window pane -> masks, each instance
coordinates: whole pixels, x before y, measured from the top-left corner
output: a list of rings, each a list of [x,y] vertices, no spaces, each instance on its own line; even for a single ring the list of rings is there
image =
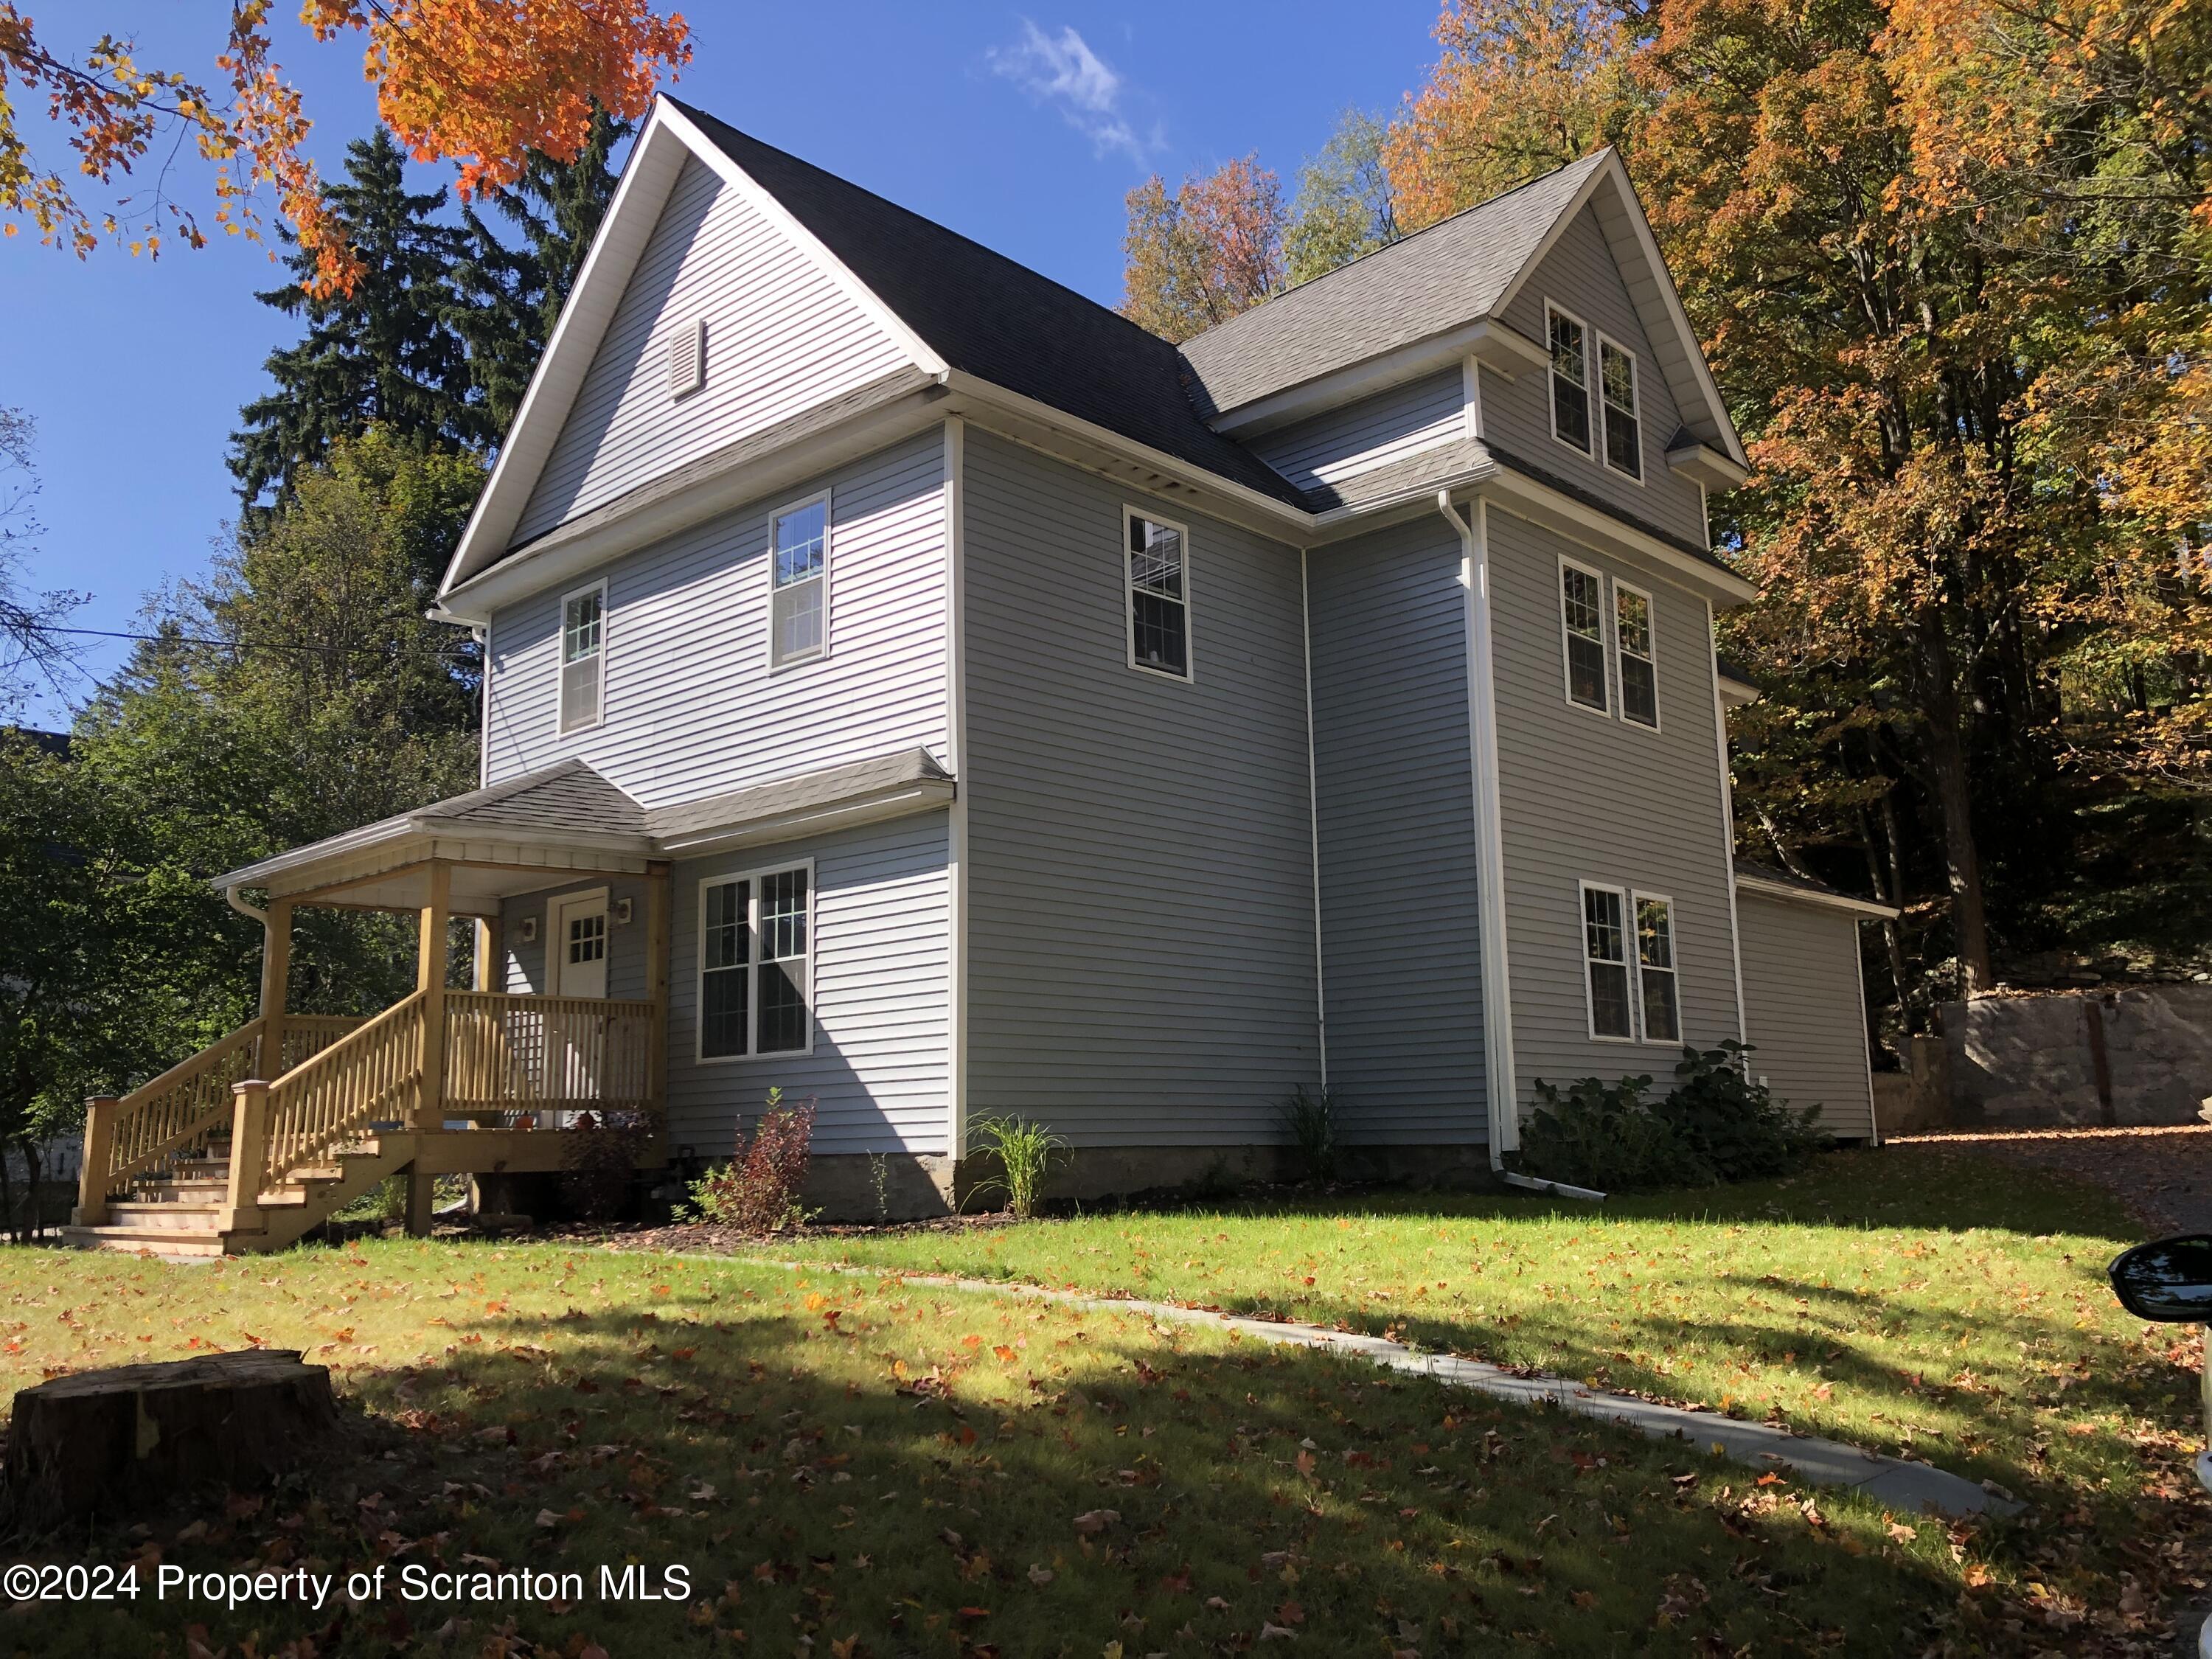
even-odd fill
[[[1678,1041],[1680,1031],[1670,903],[1663,899],[1638,897],[1636,904],[1638,971],[1641,990],[1644,1036],[1647,1041]]]
[[[1188,673],[1188,653],[1185,606],[1179,602],[1139,590],[1133,592],[1133,651],[1139,665],[1180,676]]]
[[[1676,1000],[1676,976],[1673,973],[1646,969],[1641,971],[1644,1040],[1654,1042],[1677,1042],[1680,1036]]]
[[[1601,391],[1605,412],[1606,458],[1609,465],[1632,476],[1640,477],[1640,438],[1637,419],[1633,358],[1625,352],[1602,341],[1600,347]]]
[[[1671,907],[1668,901],[1639,897],[1637,907],[1639,963],[1646,966],[1670,969],[1674,967],[1671,929]]]
[[[826,535],[826,502],[817,501],[776,518],[775,524],[775,586],[781,587],[818,575],[823,569]]]
[[[1656,669],[1653,661],[1650,601],[1646,597],[1623,588],[1616,591],[1616,636],[1620,653],[1620,684],[1624,717],[1648,726],[1656,726]]]
[[[748,921],[750,883],[734,882],[714,884],[706,889],[701,986],[702,1054],[709,1058],[745,1054],[747,969],[750,957]]]
[[[808,1046],[807,969],[807,873],[801,869],[762,878],[759,920],[760,957],[756,1053],[769,1054],[802,1050]]]
[[[772,597],[772,660],[781,663],[816,655],[823,649],[824,580],[818,575],[800,584],[777,587]]]
[[[1554,430],[1557,436],[1587,453],[1590,444],[1587,364],[1582,325],[1555,312],[1549,319]]]
[[[1632,1036],[1626,967],[1593,962],[1589,966],[1593,1031],[1598,1036],[1624,1037]]]
[[[569,963],[579,965],[605,959],[605,955],[607,917],[603,914],[571,918],[568,924],[567,959]]]
[[[1599,889],[1584,890],[1586,955],[1594,961],[1625,963],[1626,958],[1622,899],[1618,892]]]
[[[603,616],[603,598],[598,591],[569,599],[564,610],[562,662],[572,663],[596,654],[599,648]]]
[[[1576,702],[1601,710],[1607,706],[1602,629],[1601,586],[1599,577],[1571,566],[1563,568],[1562,582],[1563,616],[1567,631],[1567,651],[1570,696]]]
[[[599,656],[596,654],[564,665],[561,673],[561,725],[565,729],[592,724],[598,720],[599,712]]]
[[[1645,596],[1621,587],[1616,594],[1617,636],[1623,652],[1648,659],[1651,654],[1650,602]]]
[[[1629,720],[1651,727],[1658,725],[1654,669],[1650,662],[1625,656],[1621,664],[1622,714]]]
[[[1129,579],[1133,587],[1176,599],[1182,598],[1182,543],[1180,531],[1133,516],[1129,520],[1130,544]]]

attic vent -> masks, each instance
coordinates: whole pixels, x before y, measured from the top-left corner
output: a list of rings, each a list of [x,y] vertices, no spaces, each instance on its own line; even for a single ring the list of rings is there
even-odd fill
[[[704,386],[706,366],[706,320],[700,317],[679,331],[668,348],[669,392],[672,398],[680,398],[700,390]]]

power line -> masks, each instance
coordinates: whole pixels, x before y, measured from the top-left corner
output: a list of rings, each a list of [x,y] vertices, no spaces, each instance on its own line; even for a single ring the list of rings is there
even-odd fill
[[[381,656],[386,653],[370,647],[316,644],[309,642],[248,640],[227,640],[172,634],[154,634],[81,628],[48,627],[38,630],[44,633],[155,643],[194,646],[228,650],[269,650],[310,652],[324,654],[342,653]]]

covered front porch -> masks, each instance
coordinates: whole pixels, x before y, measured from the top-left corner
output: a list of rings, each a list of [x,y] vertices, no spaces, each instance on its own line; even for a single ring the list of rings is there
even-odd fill
[[[583,768],[546,786],[486,790],[281,855],[218,878],[233,907],[260,921],[264,934],[258,1012],[251,1022],[127,1096],[90,1102],[74,1237],[78,1243],[188,1255],[280,1248],[392,1174],[407,1176],[409,1231],[427,1232],[436,1176],[542,1173],[562,1168],[561,1135],[586,1115],[646,1128],[642,1161],[656,1162],[665,1082],[670,863],[654,854],[634,802]],[[382,1012],[363,1018],[297,1012],[288,1006],[295,919],[310,907],[408,914],[415,921],[416,988]],[[548,994],[508,988],[504,920],[522,897],[581,885],[598,901],[550,904],[544,917]],[[608,959],[622,952],[632,996],[606,995]]]

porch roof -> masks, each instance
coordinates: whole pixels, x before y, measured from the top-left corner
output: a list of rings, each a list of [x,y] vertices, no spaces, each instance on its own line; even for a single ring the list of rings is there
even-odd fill
[[[452,905],[456,915],[493,914],[503,896],[560,885],[591,874],[644,873],[652,863],[864,823],[943,805],[953,797],[954,780],[927,751],[919,748],[822,769],[742,789],[649,810],[582,760],[569,759],[489,787],[471,791],[271,856],[212,879],[218,890],[264,887],[272,898],[368,908],[414,909],[427,902],[428,866],[434,861],[454,865]]]

